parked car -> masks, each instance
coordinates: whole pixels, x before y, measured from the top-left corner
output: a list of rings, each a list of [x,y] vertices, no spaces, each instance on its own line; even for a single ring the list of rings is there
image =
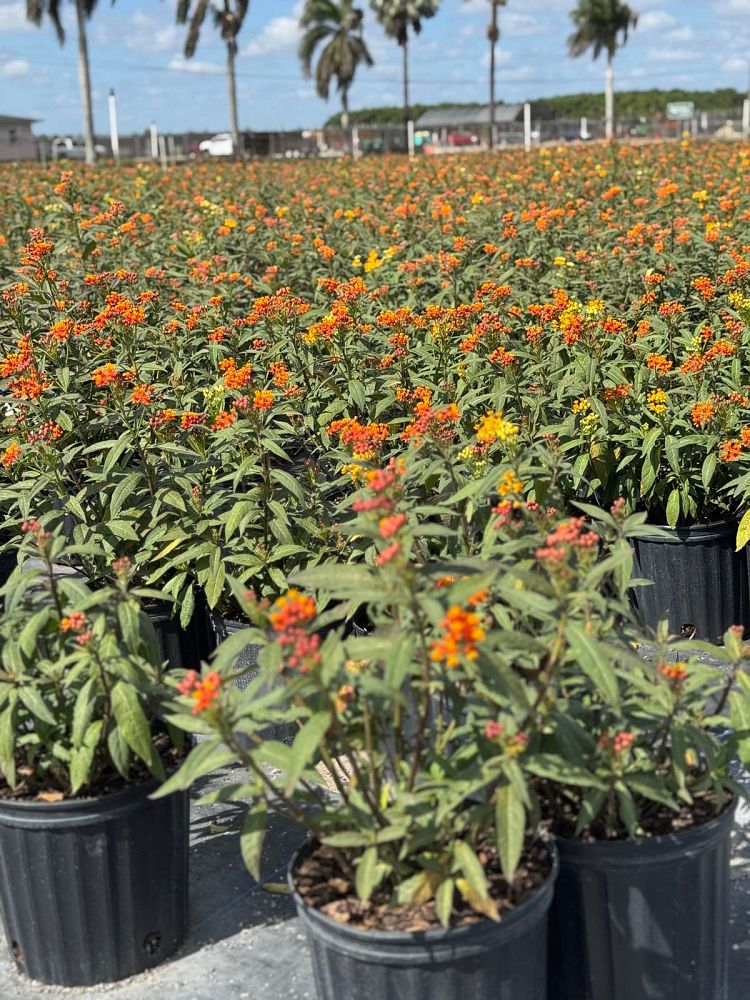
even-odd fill
[[[447,136],[447,142],[449,146],[460,147],[464,146],[477,145],[479,142],[479,138],[475,134],[457,133],[452,133]]]
[[[54,138],[51,143],[51,157],[53,160],[62,159],[70,159],[85,160],[85,145],[83,139],[67,136]],[[95,144],[95,151],[97,155],[102,155],[106,153],[106,148],[100,144]]]
[[[231,156],[234,154],[234,146],[231,133],[226,132],[217,134],[199,143],[198,149],[200,153],[214,157]]]

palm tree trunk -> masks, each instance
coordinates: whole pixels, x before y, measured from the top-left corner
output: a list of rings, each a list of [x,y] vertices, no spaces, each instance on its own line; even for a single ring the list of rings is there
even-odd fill
[[[85,26],[86,14],[83,0],[76,0],[76,8],[78,35],[78,60],[79,82],[84,121],[85,161],[87,165],[94,165],[96,161],[91,94],[91,88],[87,42]]]
[[[238,115],[235,66],[235,43],[230,41],[227,45],[227,67],[228,89],[230,120],[230,131],[232,136],[233,148],[233,155],[235,158],[241,155],[238,121]]]
[[[612,140],[614,133],[614,96],[613,92],[614,82],[614,78],[612,62],[612,57],[608,54],[607,66],[605,78],[605,136],[607,140]]]
[[[404,43],[402,47],[403,94],[405,139],[407,152],[409,147],[408,130],[408,123],[410,119],[409,88],[408,55],[408,33],[404,39]]]
[[[347,130],[349,126],[348,92],[345,88],[341,92],[342,111],[341,118],[341,125],[343,130]]]
[[[496,62],[496,47],[498,31],[497,29],[498,9],[497,4],[492,0],[491,5],[491,20],[489,33],[490,43],[489,89],[489,149],[495,148],[495,84]]]

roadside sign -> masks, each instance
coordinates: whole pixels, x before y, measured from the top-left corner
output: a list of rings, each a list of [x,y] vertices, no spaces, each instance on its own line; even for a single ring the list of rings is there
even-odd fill
[[[680,101],[676,102],[671,102],[667,103],[666,114],[667,119],[672,120],[689,120],[693,118],[695,114],[695,107],[694,102],[688,101]]]

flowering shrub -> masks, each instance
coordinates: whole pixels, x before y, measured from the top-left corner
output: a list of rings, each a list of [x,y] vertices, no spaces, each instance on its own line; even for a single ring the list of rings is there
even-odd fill
[[[356,502],[358,517],[351,529],[370,541],[363,566],[316,566],[297,576],[316,595],[294,588],[271,603],[237,591],[254,625],[250,638],[262,645],[259,677],[242,690],[232,684],[236,654],[248,633],[224,642],[201,680],[195,673],[179,683],[183,711],[170,718],[176,727],[200,729],[207,737],[158,793],[184,788],[222,762],[237,758],[248,773],[221,794],[249,804],[242,837],[244,858],[257,878],[268,812],[274,810],[299,822],[334,855],[348,893],[394,906],[431,902],[444,925],[453,919],[458,901],[484,915],[498,917],[485,868],[495,853],[509,887],[541,817],[563,810],[570,832],[620,836],[651,833],[654,804],[672,815],[683,805],[705,800],[708,812],[721,810],[728,794],[739,792],[727,772],[732,753],[742,744],[750,685],[740,666],[745,654],[733,632],[726,638],[731,674],[704,665],[676,663],[663,635],[653,661],[640,658],[627,604],[631,536],[643,530],[645,515],[626,516],[622,501],[590,526],[583,517],[566,517],[537,503],[517,501],[487,523],[482,556],[438,562],[421,559],[424,525],[405,499],[422,464],[416,459],[371,470]],[[367,606],[372,631],[365,637],[320,636],[325,624],[338,620],[353,591]],[[292,746],[261,739],[269,720],[299,722]],[[724,748],[710,730],[729,704],[738,733]],[[332,801],[315,766],[321,761],[338,794]]]
[[[437,179],[427,165],[364,160],[353,164],[195,165],[164,173],[145,165],[101,174],[22,167],[0,173],[2,300],[0,371],[10,402],[0,441],[0,502],[13,524],[34,513],[49,526],[60,523],[78,544],[95,539],[106,560],[85,570],[95,580],[113,557],[130,555],[142,576],[173,594],[187,620],[198,586],[216,607],[231,599],[225,572],[242,577],[270,598],[282,591],[290,574],[312,561],[359,559],[356,542],[342,538],[335,526],[366,469],[416,449],[447,469],[424,463],[424,504],[439,507],[483,474],[498,454],[520,456],[550,441],[571,464],[560,480],[564,500],[587,499],[605,508],[619,496],[657,523],[690,524],[736,513],[744,504],[743,466],[748,448],[746,358],[750,294],[747,252],[748,194],[738,181],[750,162],[746,145],[539,150],[522,161],[508,156],[440,164]],[[469,502],[451,516],[467,517]]]
[[[38,521],[30,520],[22,526],[27,538],[27,555],[36,556],[40,567],[18,570],[5,586],[5,611],[0,620],[2,667],[0,674],[0,770],[6,791],[16,797],[55,800],[77,795],[94,796],[148,776],[164,777],[164,760],[174,751],[164,726],[158,719],[164,700],[163,672],[157,639],[149,619],[140,610],[137,595],[128,591],[126,564],[115,567],[118,585],[91,592],[78,578],[56,575],[53,564],[66,554],[63,540],[44,530]]]

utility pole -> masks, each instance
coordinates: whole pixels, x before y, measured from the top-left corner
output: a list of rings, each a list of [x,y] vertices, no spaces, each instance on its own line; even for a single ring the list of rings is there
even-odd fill
[[[109,113],[110,135],[112,155],[115,163],[119,165],[120,153],[116,102],[116,98],[114,89],[110,87],[109,96]]]

